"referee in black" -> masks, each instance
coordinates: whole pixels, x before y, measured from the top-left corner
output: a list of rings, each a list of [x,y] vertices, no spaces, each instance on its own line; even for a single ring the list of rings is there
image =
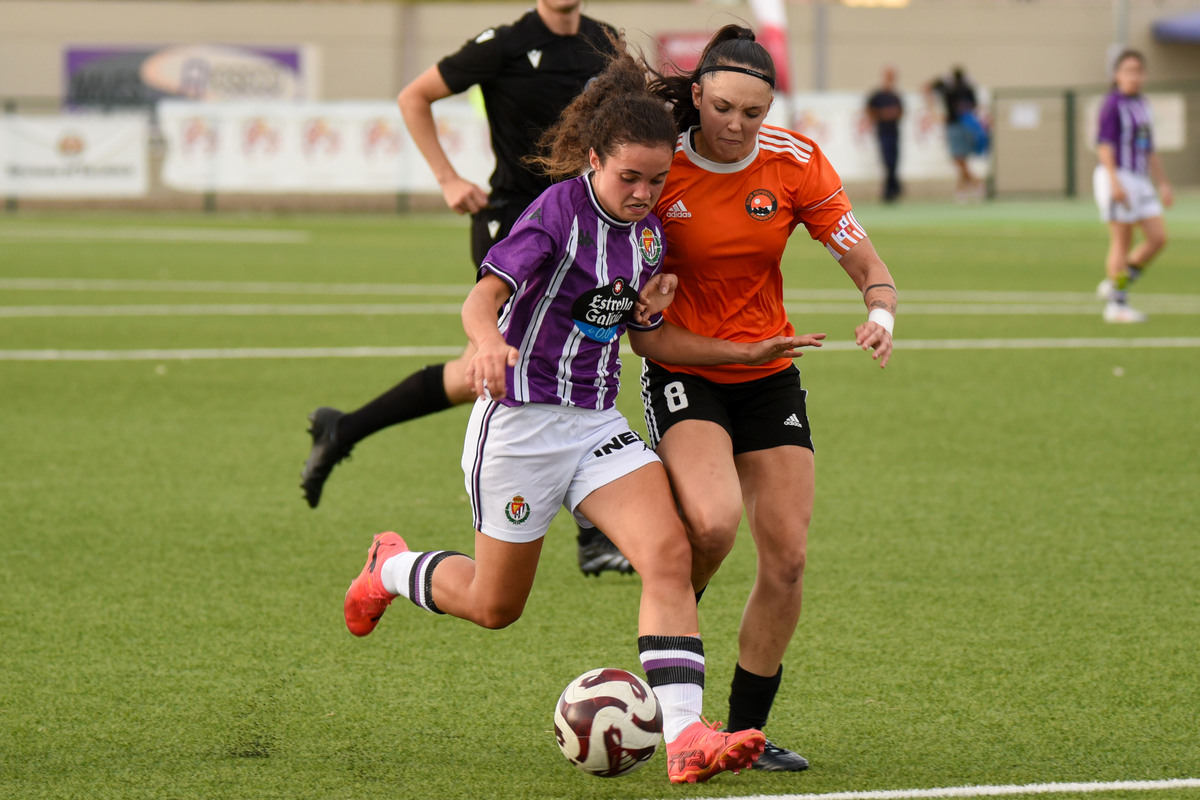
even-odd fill
[[[549,179],[526,166],[521,159],[536,152],[538,139],[592,78],[603,70],[613,50],[610,38],[617,35],[615,28],[582,15],[582,0],[537,0],[537,7],[509,25],[488,28],[464,44],[462,48],[431,66],[402,90],[397,100],[408,131],[438,182],[447,206],[459,214],[471,214],[471,256],[478,269],[492,245],[507,236],[525,208],[552,183]],[[384,428],[476,399],[464,382],[466,355],[450,362],[425,367],[352,413],[322,406],[309,415],[312,450],[302,472],[302,487],[309,506],[316,509],[329,473],[359,441]],[[456,172],[439,141],[431,104],[475,86],[481,86],[496,164],[489,193]],[[585,575],[605,571],[632,572],[629,562],[599,531],[581,528],[579,534],[579,564]]]

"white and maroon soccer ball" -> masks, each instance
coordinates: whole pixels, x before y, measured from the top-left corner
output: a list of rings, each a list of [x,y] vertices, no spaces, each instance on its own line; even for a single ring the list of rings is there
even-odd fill
[[[590,670],[569,683],[558,700],[554,714],[556,738],[566,759],[584,772],[601,777],[615,777],[631,773],[651,759],[662,739],[662,711],[650,687],[638,677],[624,670],[612,668]]]

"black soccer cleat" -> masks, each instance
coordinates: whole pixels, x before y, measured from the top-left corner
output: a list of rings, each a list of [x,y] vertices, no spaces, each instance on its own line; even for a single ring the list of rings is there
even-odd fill
[[[767,740],[764,751],[757,761],[753,764],[752,769],[766,771],[778,771],[799,772],[809,768],[809,761],[802,756],[794,752],[778,746]]]
[[[343,448],[336,441],[336,427],[338,420],[345,414],[337,409],[326,407],[319,407],[307,417],[312,424],[308,431],[312,438],[312,448],[301,474],[301,485],[308,505],[312,508],[316,508],[320,501],[324,485],[335,465],[349,456],[352,446]]]
[[[604,571],[613,571],[622,574],[632,574],[634,569],[628,560],[605,534],[598,529],[579,526],[578,547],[578,560],[581,571],[588,576],[598,576]]]

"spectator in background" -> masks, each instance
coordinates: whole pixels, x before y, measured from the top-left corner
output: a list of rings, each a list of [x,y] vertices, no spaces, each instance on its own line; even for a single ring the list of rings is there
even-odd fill
[[[895,90],[896,84],[896,70],[892,67],[888,67],[883,70],[882,85],[869,96],[866,105],[866,115],[874,126],[885,171],[885,178],[882,196],[883,202],[890,203],[898,199],[902,192],[902,187],[897,176],[900,145],[900,134],[899,125],[904,112],[903,102]]]
[[[955,67],[949,78],[939,77],[927,85],[927,94],[936,93],[940,95],[945,107],[945,121],[949,151],[958,171],[956,199],[963,202],[982,198],[984,184],[971,173],[967,158],[972,154],[981,155],[986,152],[988,147],[987,134],[976,114],[978,103],[974,87],[967,78],[962,67]]]

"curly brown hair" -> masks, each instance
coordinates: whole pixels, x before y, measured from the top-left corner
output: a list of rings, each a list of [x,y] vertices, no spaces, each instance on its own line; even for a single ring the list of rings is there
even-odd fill
[[[673,150],[678,134],[663,100],[648,89],[646,64],[630,54],[623,41],[613,40],[615,53],[602,73],[589,81],[583,90],[562,113],[557,123],[544,133],[539,141],[540,154],[526,157],[525,162],[539,168],[550,177],[558,179],[579,174],[588,168],[590,151],[595,150],[602,163],[622,145],[635,144],[650,146],[664,145]]]

